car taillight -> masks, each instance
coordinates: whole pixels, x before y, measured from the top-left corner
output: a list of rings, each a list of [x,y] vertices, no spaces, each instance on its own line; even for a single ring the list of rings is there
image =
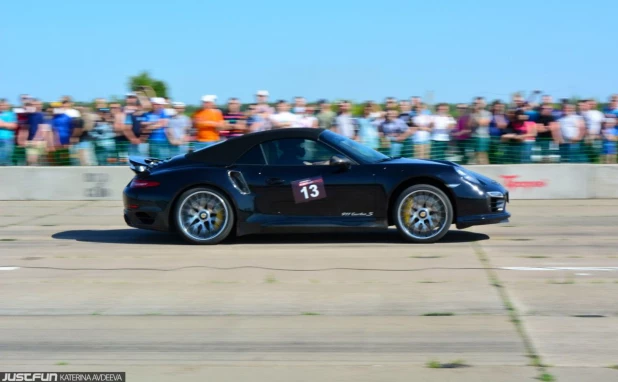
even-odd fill
[[[142,179],[134,179],[131,183],[131,187],[134,188],[142,188],[155,187],[159,185],[160,183],[155,181]]]

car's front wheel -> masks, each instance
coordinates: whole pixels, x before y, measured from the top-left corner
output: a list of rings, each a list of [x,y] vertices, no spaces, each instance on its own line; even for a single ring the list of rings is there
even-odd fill
[[[174,213],[174,217],[178,233],[188,242],[196,244],[216,244],[224,240],[230,233],[233,227],[234,217],[233,209],[230,203],[225,196],[215,189],[204,187],[190,189],[180,196],[179,201],[176,205]]]
[[[405,240],[418,243],[432,243],[440,240],[448,231],[453,218],[453,208],[448,197],[443,191],[436,187],[429,185],[422,184],[412,186],[403,191],[397,200],[393,211],[397,229]]]

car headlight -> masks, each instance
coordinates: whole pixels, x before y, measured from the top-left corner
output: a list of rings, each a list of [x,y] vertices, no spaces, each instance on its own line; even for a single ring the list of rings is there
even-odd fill
[[[464,169],[459,167],[455,167],[455,171],[464,179],[472,183],[476,184],[480,184],[480,181],[473,175],[468,172]]]

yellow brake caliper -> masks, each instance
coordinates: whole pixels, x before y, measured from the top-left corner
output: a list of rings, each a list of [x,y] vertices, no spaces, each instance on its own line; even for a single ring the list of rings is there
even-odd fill
[[[414,203],[412,198],[408,198],[405,203],[403,210],[404,223],[407,227],[409,224],[409,222],[411,218],[411,211]]]
[[[215,229],[219,229],[221,225],[223,222],[224,214],[223,209],[221,209],[217,212],[216,216],[215,223],[214,225]]]

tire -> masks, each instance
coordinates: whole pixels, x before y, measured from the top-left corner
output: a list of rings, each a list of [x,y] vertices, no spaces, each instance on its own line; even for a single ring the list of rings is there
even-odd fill
[[[451,225],[453,218],[453,207],[448,197],[443,191],[436,187],[424,184],[420,184],[409,187],[400,194],[396,202],[393,211],[393,218],[400,234],[406,241],[418,243],[433,243],[438,241],[445,236]],[[404,224],[407,219],[408,223]]]
[[[217,244],[226,239],[230,234],[234,225],[234,211],[231,204],[225,195],[215,189],[208,187],[201,187],[188,190],[180,196],[174,208],[173,217],[176,230],[181,237],[188,242],[193,244],[212,245]]]

